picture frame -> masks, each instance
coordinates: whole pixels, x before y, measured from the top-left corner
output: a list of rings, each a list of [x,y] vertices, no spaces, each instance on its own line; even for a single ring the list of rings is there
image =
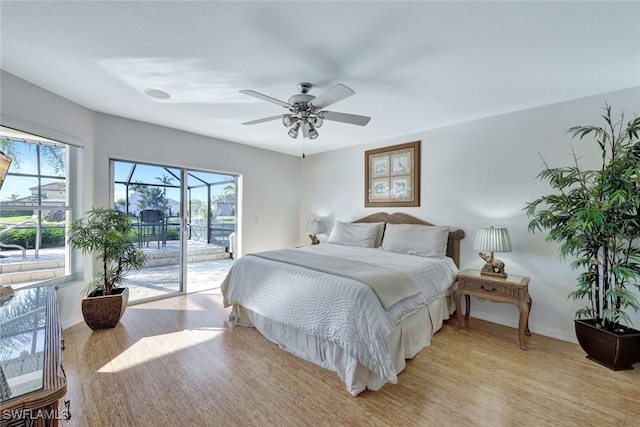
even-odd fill
[[[420,207],[420,141],[412,142],[365,151],[365,207]]]

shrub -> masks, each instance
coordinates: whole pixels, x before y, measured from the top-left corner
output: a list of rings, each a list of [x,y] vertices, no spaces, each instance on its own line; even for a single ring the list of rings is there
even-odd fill
[[[5,244],[18,245],[23,247],[26,249],[31,249],[35,248],[36,242],[37,232],[35,228],[19,228],[17,229],[10,230],[0,235],[0,240]],[[64,228],[60,226],[43,226],[41,229],[41,244],[40,248],[53,248],[64,247],[65,243]]]

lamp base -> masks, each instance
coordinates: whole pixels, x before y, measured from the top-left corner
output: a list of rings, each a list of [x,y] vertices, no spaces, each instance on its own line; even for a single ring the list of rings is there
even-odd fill
[[[490,276],[494,277],[505,278],[505,280],[508,276],[506,272],[494,272],[491,266],[489,265],[485,265],[482,269],[480,273],[482,275]]]
[[[500,260],[493,257],[493,251],[490,255],[485,253],[479,253],[480,258],[486,262],[481,271],[481,275],[486,275],[490,276],[503,278],[507,278],[507,274],[504,270],[505,266],[504,262]]]
[[[310,234],[309,237],[311,240],[311,245],[316,245],[320,243],[320,242],[316,235],[314,234],[315,235]]]

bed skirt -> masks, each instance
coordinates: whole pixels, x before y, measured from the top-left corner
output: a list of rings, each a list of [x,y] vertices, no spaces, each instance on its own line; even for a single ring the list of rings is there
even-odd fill
[[[306,334],[295,328],[271,320],[235,304],[232,309],[236,325],[255,327],[260,333],[283,349],[297,356],[337,373],[345,383],[347,391],[354,397],[366,389],[378,391],[387,381],[358,362],[335,343]],[[406,367],[406,359],[411,359],[424,348],[430,345],[433,334],[441,328],[444,321],[453,313],[454,307],[452,295],[434,301],[400,322],[389,337],[389,347],[392,353],[391,358],[397,375]]]

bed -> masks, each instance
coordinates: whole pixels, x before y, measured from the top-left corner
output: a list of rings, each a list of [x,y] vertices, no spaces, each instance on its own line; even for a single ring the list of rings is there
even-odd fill
[[[406,367],[406,362],[431,343],[432,336],[452,314],[454,307],[452,293],[459,264],[459,244],[465,232],[434,225],[406,214],[377,213],[349,223],[336,222],[326,243],[298,248],[248,254],[236,260],[221,286],[225,307],[231,307],[230,320],[237,325],[255,327],[260,333],[283,349],[311,362],[336,372],[344,382],[348,392],[355,397],[365,389],[377,391],[387,383],[397,383],[397,375]]]

